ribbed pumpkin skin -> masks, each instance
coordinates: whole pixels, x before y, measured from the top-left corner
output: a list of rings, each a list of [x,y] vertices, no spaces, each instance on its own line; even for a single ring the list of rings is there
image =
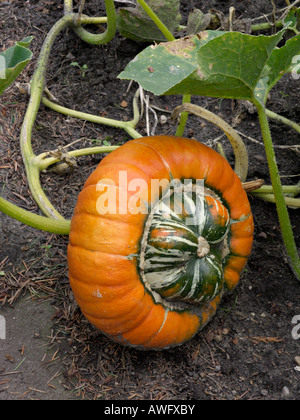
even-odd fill
[[[167,348],[178,345],[188,340],[209,321],[216,311],[224,291],[233,289],[239,281],[240,273],[245,265],[250,254],[253,238],[253,219],[248,199],[239,179],[225,159],[212,149],[194,140],[169,136],[156,136],[131,140],[104,158],[86,182],[78,198],[71,224],[68,258],[70,283],[76,299],[85,317],[97,328],[119,343],[147,349],[156,349]],[[119,184],[119,173],[127,173],[127,184],[136,179],[144,179],[146,187],[143,196],[143,201],[148,209],[159,199],[151,194],[151,179],[205,180],[205,186],[215,193],[222,201],[230,215],[230,223],[227,237],[228,251],[223,260],[223,286],[216,296],[210,301],[199,304],[188,304],[179,309],[169,304],[150,289],[142,277],[139,258],[142,245],[142,240],[148,217],[146,212],[135,213],[119,206],[119,201],[125,193],[128,204],[136,191],[125,191]],[[97,184],[102,180],[111,180],[115,186],[117,212],[101,214],[101,202],[103,191]],[[222,225],[225,216],[220,217],[212,198],[207,198],[210,208],[211,220]],[[124,200],[120,203],[124,208]]]

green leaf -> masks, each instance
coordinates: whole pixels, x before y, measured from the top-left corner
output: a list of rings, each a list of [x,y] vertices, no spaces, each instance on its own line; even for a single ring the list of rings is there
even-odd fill
[[[104,139],[102,143],[103,145],[107,146],[111,146],[111,142],[109,140],[105,139]]]
[[[203,90],[206,96],[212,96],[230,98],[246,99],[251,100],[255,89],[260,80],[264,76],[266,68],[265,67],[270,57],[272,52],[284,34],[284,29],[273,36],[253,36],[236,32],[228,32],[221,36],[210,41],[202,46],[198,51],[198,60],[197,79],[200,80],[198,93],[195,94],[203,95]]]
[[[118,30],[122,36],[124,36],[135,41],[150,42],[155,41],[157,42],[166,41],[166,39],[162,33],[156,25],[139,4],[138,4],[136,8],[131,7],[119,9],[117,19],[117,24]],[[180,8],[180,0],[148,0],[147,3],[169,30],[173,34],[179,25],[180,24],[181,16],[179,12]]]
[[[26,48],[28,48],[34,37],[33,36],[29,36],[27,37],[22,40],[17,42],[17,44]]]
[[[192,41],[176,40],[175,42],[163,43],[159,45],[152,45],[143,51],[130,62],[126,68],[118,77],[122,79],[132,79],[142,85],[145,90],[150,91],[156,95],[160,95],[164,94],[171,88],[187,78],[192,74],[197,66],[196,61],[196,44]]]
[[[284,74],[290,71],[294,72],[293,71],[294,67],[293,64],[300,61],[300,34],[288,40],[285,45],[280,48],[275,48],[272,52],[268,61],[265,67],[265,76],[261,78],[261,79],[257,85],[254,94],[257,99],[262,103],[265,103],[269,92],[272,88]]]
[[[201,41],[198,36],[182,38],[171,42],[162,43],[158,45],[151,45],[144,50],[132,60],[118,77],[121,79],[127,79],[134,80],[140,84],[146,90],[150,91],[156,95],[160,95],[167,94],[168,91],[175,86],[181,90],[180,94],[189,93],[180,88],[180,83],[190,83],[189,77],[193,78],[192,74],[198,69],[197,56],[197,49],[205,42],[203,37]],[[216,37],[221,36],[222,32],[216,31],[207,31],[206,42]]]
[[[9,48],[1,53],[0,54],[0,96],[6,88],[14,81],[25,67],[29,61],[32,57],[32,52],[27,48],[34,37],[26,37],[22,41],[16,42],[15,46]]]
[[[193,9],[190,13],[188,17],[188,20],[186,28],[186,35],[193,35],[198,33],[206,29],[209,25],[211,21],[211,14],[209,13],[204,14],[200,9]]]
[[[287,15],[284,20],[284,24],[287,25],[288,23],[289,27],[289,31],[290,30],[294,31],[294,33],[297,32],[299,26],[300,16],[300,8],[294,9],[296,8],[292,8]]]
[[[272,36],[254,36],[237,32],[205,31],[191,37],[187,37],[174,41],[148,47],[133,60],[118,77],[122,79],[132,79],[138,82],[145,89],[157,95],[186,94],[225,98],[232,98],[250,100],[257,100],[264,103],[270,90],[283,74],[291,68],[293,58],[300,50],[300,40],[299,36],[292,38],[281,48],[276,47],[282,38],[286,28]]]

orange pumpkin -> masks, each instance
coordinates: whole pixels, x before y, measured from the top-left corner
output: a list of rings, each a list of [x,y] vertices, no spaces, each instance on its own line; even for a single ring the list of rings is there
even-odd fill
[[[234,289],[250,254],[253,238],[253,219],[247,196],[238,177],[224,158],[210,148],[194,140],[169,136],[155,136],[131,140],[104,158],[86,182],[78,198],[71,224],[68,258],[70,283],[76,299],[85,317],[97,328],[119,343],[147,349],[161,349],[178,345],[193,337],[198,330],[204,327],[216,311],[224,292]]]

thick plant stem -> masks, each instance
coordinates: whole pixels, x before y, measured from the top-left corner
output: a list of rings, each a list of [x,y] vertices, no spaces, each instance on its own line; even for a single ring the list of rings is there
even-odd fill
[[[299,133],[300,133],[300,125],[272,111],[268,109],[266,109],[266,115],[271,118],[276,120],[289,126],[294,129]]]
[[[164,35],[169,42],[173,41],[176,39],[175,38],[169,30],[147,4],[142,0],[137,0],[140,5],[141,5],[148,15],[154,22]],[[187,112],[183,112],[180,117],[180,122],[177,128],[176,135],[177,136],[182,136],[187,122],[188,117],[188,113]],[[183,95],[182,104],[191,102],[191,95]]]
[[[295,196],[299,194],[300,194],[300,183],[299,183],[295,185],[283,185],[282,188],[284,194],[289,194],[289,196]],[[251,192],[256,193],[260,194],[260,193],[264,194],[273,193],[273,187],[270,185],[264,185],[259,188]]]
[[[39,178],[39,161],[33,153],[31,141],[32,130],[39,107],[44,89],[46,69],[51,49],[55,40],[59,33],[69,26],[73,25],[76,14],[68,14],[59,20],[52,28],[48,34],[43,44],[36,69],[31,83],[30,96],[29,102],[22,126],[20,141],[21,151],[27,175],[29,186],[34,199],[44,214],[51,218],[65,220],[53,206],[45,194],[41,186]],[[83,24],[87,24],[97,22],[98,18],[90,18],[83,16],[80,21]],[[65,1],[65,10],[70,11],[72,6],[72,2]]]
[[[171,42],[175,40],[175,38],[172,34],[168,29],[158,17],[146,3],[145,1],[141,0],[137,0],[140,5],[141,5],[148,15],[154,22],[164,35],[166,37],[167,41]],[[177,128],[176,132],[176,136],[182,136],[187,122],[188,117],[188,113],[183,111],[180,117],[180,122]],[[191,102],[191,95],[183,95],[182,104],[189,103]]]
[[[264,23],[260,23],[251,25],[251,32],[261,31],[270,29],[274,27],[274,24],[273,24],[266,22],[262,22]],[[281,21],[277,21],[275,25],[276,28],[280,29],[283,27],[283,23]]]
[[[80,119],[95,123],[102,124],[114,127],[123,129],[133,138],[138,138],[143,136],[139,133],[134,129],[135,120],[126,122],[112,119],[98,116],[73,110],[56,104],[47,99],[48,98],[43,97],[42,101],[44,105],[48,107],[57,112]]]
[[[144,0],[137,0],[137,1],[144,10],[157,26],[161,31],[167,40],[167,41],[171,41],[175,40],[175,38],[169,30],[147,4]]]
[[[183,136],[188,117],[188,112],[182,112],[180,116],[180,122],[177,128],[176,132],[176,136],[180,136],[179,137]],[[190,103],[191,101],[191,95],[185,94],[187,95],[183,95],[182,102],[182,104]]]
[[[274,194],[270,193],[259,193],[251,192],[251,195],[265,201],[276,203],[275,197]],[[295,208],[300,208],[300,199],[290,197],[286,197],[285,195],[284,199],[287,206]]]
[[[63,218],[52,205],[46,196],[40,184],[39,177],[39,171],[35,161],[35,156],[32,149],[31,138],[33,125],[39,108],[44,87],[46,68],[52,46],[57,35],[64,29],[71,24],[73,19],[72,15],[68,15],[59,20],[52,28],[45,39],[40,55],[37,67],[32,80],[30,98],[29,102],[22,126],[20,140],[21,151],[27,175],[28,182],[34,199],[44,213],[49,217],[55,219],[63,219]]]
[[[17,220],[27,225],[37,229],[52,233],[59,234],[68,235],[70,228],[70,220],[55,220],[45,217],[34,214],[19,207],[15,205],[0,197],[0,211]]]
[[[101,153],[109,153],[118,148],[120,146],[101,146],[97,147],[94,147],[75,150],[72,151],[68,153],[69,156],[74,157],[78,157]],[[50,155],[48,153],[42,153],[42,154],[38,156],[39,160],[39,170],[42,171],[46,170],[48,167],[58,162],[60,162],[60,159],[52,157],[46,157]]]
[[[73,13],[73,0],[64,0],[64,15],[70,14]]]
[[[283,239],[290,262],[291,269],[292,269],[298,280],[300,280],[300,260],[295,242],[287,208],[276,161],[275,153],[268,121],[264,105],[255,99],[254,103],[257,108],[266,152],[270,175],[273,188],[273,192],[275,197],[278,216]]]
[[[99,45],[105,44],[111,41],[115,35],[117,26],[116,23],[116,13],[114,4],[114,0],[105,0],[106,11],[107,19],[107,28],[105,32],[101,34],[94,34],[89,32],[81,26],[75,25],[73,28],[74,32],[85,42],[90,44]],[[82,25],[82,21],[81,19],[79,21]],[[80,14],[79,17],[80,18]]]

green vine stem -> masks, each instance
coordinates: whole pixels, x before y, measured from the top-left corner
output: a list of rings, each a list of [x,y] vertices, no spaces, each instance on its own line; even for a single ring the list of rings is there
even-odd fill
[[[70,220],[54,220],[47,217],[42,216],[34,214],[19,207],[15,205],[0,197],[0,211],[17,220],[27,225],[37,229],[52,233],[59,234],[68,235],[70,228]]]
[[[268,30],[274,27],[274,23],[264,22],[263,23],[253,24],[251,26],[251,32],[254,32]],[[283,25],[282,21],[278,21],[275,23],[275,27],[278,29],[280,29],[284,26]]]
[[[68,156],[73,157],[80,157],[90,155],[92,154],[109,153],[118,148],[120,146],[101,146],[97,147],[94,147],[75,150],[68,152]],[[43,153],[36,158],[40,160],[39,161],[38,166],[40,171],[43,171],[50,167],[49,166],[53,165],[58,162],[60,162],[60,158],[50,157],[46,157],[49,156],[49,152],[45,152],[47,153]]]
[[[276,205],[282,236],[290,262],[291,267],[298,280],[300,280],[300,260],[294,238],[291,224],[282,187],[276,160],[269,124],[264,105],[259,102],[258,100],[254,99],[253,102],[257,109],[262,132],[263,139],[265,147],[269,169]]]
[[[65,13],[68,13],[55,24],[47,35],[41,50],[36,69],[31,82],[29,103],[27,109],[22,126],[20,140],[21,151],[26,171],[29,186],[34,199],[45,215],[52,219],[65,220],[53,206],[45,194],[41,186],[39,176],[39,171],[40,159],[35,156],[32,149],[31,139],[33,126],[42,98],[45,82],[46,69],[52,47],[57,36],[65,29],[70,26],[74,27],[75,18],[78,16],[72,12],[73,8],[73,2],[69,0],[65,0]],[[110,37],[115,30],[114,25],[115,16],[114,1],[108,0],[106,2],[109,17],[112,17],[112,24],[108,24],[107,32]],[[83,15],[80,19],[80,24],[87,24],[98,23],[100,18],[90,18]],[[124,127],[135,137],[138,133],[134,133],[134,129],[129,123]],[[106,42],[108,38],[101,40]]]
[[[28,181],[33,197],[45,215],[53,219],[63,219],[63,218],[52,205],[46,196],[40,184],[38,168],[35,161],[35,156],[32,149],[31,138],[33,125],[39,108],[44,87],[46,68],[53,43],[58,34],[67,27],[72,24],[73,19],[73,15],[67,15],[62,18],[52,27],[45,40],[41,51],[36,69],[32,79],[31,86],[30,98],[29,102],[22,126],[20,140],[21,151],[27,175]]]
[[[37,66],[31,82],[29,103],[27,109],[23,122],[21,131],[20,142],[21,151],[26,171],[28,181],[33,197],[45,215],[53,219],[64,219],[52,205],[42,189],[39,179],[39,174],[38,163],[32,149],[31,139],[33,126],[40,104],[44,88],[46,69],[52,47],[57,36],[62,31],[73,24],[75,15],[71,14],[63,17],[54,25],[47,35],[41,50]],[[85,24],[97,22],[97,18],[92,18],[82,17],[81,23]]]
[[[269,202],[276,203],[276,200],[274,194],[268,193],[264,193],[258,192],[260,193],[251,192],[251,196],[252,195],[255,197]],[[300,208],[300,199],[291,197],[286,197],[285,195],[284,199],[287,206],[295,208]]]
[[[64,0],[64,15],[68,15],[73,13],[73,0]]]
[[[286,206],[293,208],[300,208],[300,198],[294,198],[300,194],[300,181],[297,185],[282,185],[282,190],[284,195]],[[250,191],[249,193],[255,197],[269,202],[276,203],[275,197],[273,191],[273,185],[264,185],[259,188]]]
[[[175,40],[175,38],[173,35],[158,17],[147,4],[144,0],[137,0],[140,5],[161,31],[164,35],[167,40],[167,41],[171,42]],[[176,136],[182,136],[187,122],[188,116],[188,112],[182,112],[180,116],[180,121],[177,128],[176,132]],[[182,104],[189,103],[191,102],[191,95],[183,95],[182,102]]]
[[[283,185],[282,188],[284,194],[287,194],[294,197],[300,194],[300,183],[299,183],[295,185]],[[259,188],[253,191],[253,193],[262,193],[264,194],[273,193],[273,187],[270,185],[264,185]]]
[[[224,131],[233,148],[235,156],[235,166],[234,170],[240,178],[243,183],[246,180],[248,171],[248,155],[247,150],[241,138],[235,130],[227,123],[215,114],[199,106],[192,104],[188,103],[184,103],[184,104],[174,109],[172,116],[172,118],[177,118],[180,113],[184,111],[189,112],[202,118],[212,123]]]
[[[111,41],[115,35],[117,27],[116,22],[116,12],[114,4],[114,0],[105,0],[106,13],[107,17],[107,28],[105,32],[101,34],[95,34],[91,33],[82,27],[82,19],[79,15],[80,20],[80,24],[78,27],[77,23],[78,19],[74,23],[73,29],[77,36],[78,36],[85,42],[90,44],[99,45],[105,44]],[[73,10],[73,5],[67,5],[67,12],[72,7]]]
[[[294,129],[299,133],[300,133],[300,125],[272,111],[268,109],[265,110],[267,116],[270,118],[274,119]]]
[[[183,136],[186,125],[188,118],[188,112],[182,112],[180,117],[180,121],[177,128],[176,132],[176,136],[180,136],[179,137]],[[182,101],[182,105],[186,104],[191,102],[191,95],[185,94],[187,95],[183,95]]]
[[[159,18],[147,4],[144,0],[137,0],[137,1],[144,10],[157,26],[161,31],[165,37],[168,41],[172,41],[176,39],[175,38],[169,30],[163,23]]]
[[[57,104],[44,97],[42,99],[43,104],[53,110],[62,114],[74,117],[95,123],[114,127],[123,129],[133,138],[138,138],[142,135],[136,131],[134,127],[135,127],[139,120],[139,113],[137,105],[137,100],[139,93],[139,89],[134,97],[133,106],[134,115],[133,120],[129,121],[121,121],[113,119],[102,117],[87,113],[70,109]]]
[[[175,40],[175,37],[173,35],[158,17],[146,3],[144,0],[137,0],[138,2],[148,15],[162,32],[167,40],[168,41],[170,42]],[[176,136],[182,136],[187,122],[188,117],[188,113],[186,112],[182,112],[178,126],[176,132]],[[189,103],[191,102],[191,95],[183,95],[182,104]]]

